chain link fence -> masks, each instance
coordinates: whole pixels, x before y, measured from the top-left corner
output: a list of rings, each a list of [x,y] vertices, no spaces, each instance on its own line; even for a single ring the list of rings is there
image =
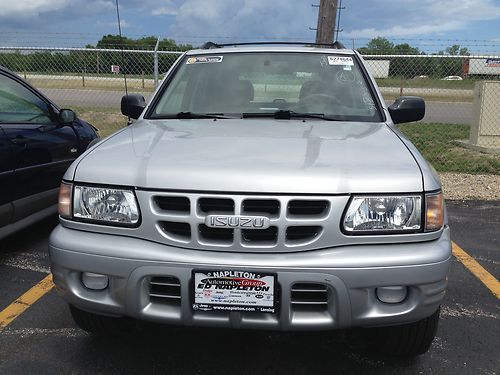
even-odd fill
[[[378,55],[363,55],[369,69],[374,76],[387,103],[392,103],[396,97],[404,95],[417,95],[426,99],[426,116],[420,123],[399,125],[400,130],[413,141],[438,172],[500,175],[500,55],[451,56],[445,55],[410,55],[376,54]],[[119,112],[121,98],[125,91],[124,76],[125,72],[129,91],[141,93],[149,100],[157,82],[183,52],[158,50],[130,50],[86,48],[53,48],[0,46],[0,65],[6,67],[20,75],[60,105],[74,109],[79,113],[80,117],[98,127],[104,136],[126,125],[126,120]]]

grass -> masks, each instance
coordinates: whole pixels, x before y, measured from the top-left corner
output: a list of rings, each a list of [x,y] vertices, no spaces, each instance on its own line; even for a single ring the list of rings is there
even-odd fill
[[[71,107],[77,114],[79,118],[88,122],[94,126],[99,130],[99,134],[102,138],[106,137],[124,127],[127,125],[127,118],[120,113],[117,109],[113,108],[91,107]]]
[[[455,141],[469,138],[469,125],[465,125],[430,123],[399,124],[399,129],[413,142],[423,155],[434,167],[438,172],[449,172],[479,174],[493,174],[500,175],[500,155],[486,154],[463,148]],[[113,108],[83,107],[72,108],[78,113],[79,117],[89,122],[98,128],[101,137],[105,137],[126,126],[127,118],[119,113],[117,109]]]
[[[124,91],[125,87],[123,82],[118,79],[115,81],[109,81],[87,78],[85,80],[85,85],[83,79],[75,80],[53,79],[42,79],[36,78],[27,80],[34,86],[38,88],[55,89],[67,89],[90,90],[99,90]],[[128,79],[127,84],[128,88],[137,92],[150,92],[154,91],[154,85],[148,81],[145,81],[144,88],[140,80],[132,80]]]
[[[389,78],[376,78],[377,84],[381,87],[397,87],[424,88],[430,88],[453,89],[470,89],[470,90],[474,89],[475,82],[478,80],[474,79],[466,79],[454,81],[448,81],[434,78],[422,79],[401,78],[395,77]]]
[[[500,174],[500,155],[486,154],[463,148],[455,141],[459,140],[468,139],[470,126],[465,125],[430,123],[426,124],[420,123],[404,124],[398,126],[401,131],[409,138],[438,172],[449,172],[479,174]]]

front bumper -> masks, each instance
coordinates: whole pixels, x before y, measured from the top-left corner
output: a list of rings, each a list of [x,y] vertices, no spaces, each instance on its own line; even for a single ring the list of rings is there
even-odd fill
[[[316,330],[398,324],[420,320],[431,315],[441,303],[447,284],[447,276],[451,261],[451,248],[449,228],[444,229],[439,239],[420,243],[345,246],[297,253],[232,253],[182,249],[135,238],[79,231],[60,226],[52,233],[49,245],[53,277],[59,294],[69,303],[81,309],[99,314],[114,316],[128,316],[139,319],[180,325],[285,330]],[[279,286],[279,310],[277,314],[261,313],[192,311],[192,270],[213,268],[276,273]],[[294,305],[290,299],[294,283],[312,283],[326,286],[328,299],[324,307],[311,309]],[[166,276],[177,278],[180,284],[180,300],[175,304],[158,303],[149,296],[150,281],[153,276]],[[408,294],[404,302],[393,304],[381,303],[374,292],[378,286],[408,286]],[[81,282],[82,271],[109,275],[109,287],[100,291],[89,290]]]

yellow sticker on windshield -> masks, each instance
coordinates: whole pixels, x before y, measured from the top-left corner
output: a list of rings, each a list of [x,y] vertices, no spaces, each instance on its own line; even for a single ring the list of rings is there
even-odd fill
[[[329,65],[352,66],[353,64],[354,66],[353,58],[349,56],[328,56],[328,61]]]
[[[198,64],[214,63],[218,63],[222,62],[223,58],[223,56],[197,56],[193,57],[189,57],[186,62],[187,65]]]

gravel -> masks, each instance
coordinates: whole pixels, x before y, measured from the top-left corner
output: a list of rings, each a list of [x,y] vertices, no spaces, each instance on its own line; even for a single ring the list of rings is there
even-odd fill
[[[469,200],[473,199],[486,200],[500,200],[500,175],[477,175],[445,172],[440,174],[441,181],[443,186],[444,195],[446,199],[459,200]]]

